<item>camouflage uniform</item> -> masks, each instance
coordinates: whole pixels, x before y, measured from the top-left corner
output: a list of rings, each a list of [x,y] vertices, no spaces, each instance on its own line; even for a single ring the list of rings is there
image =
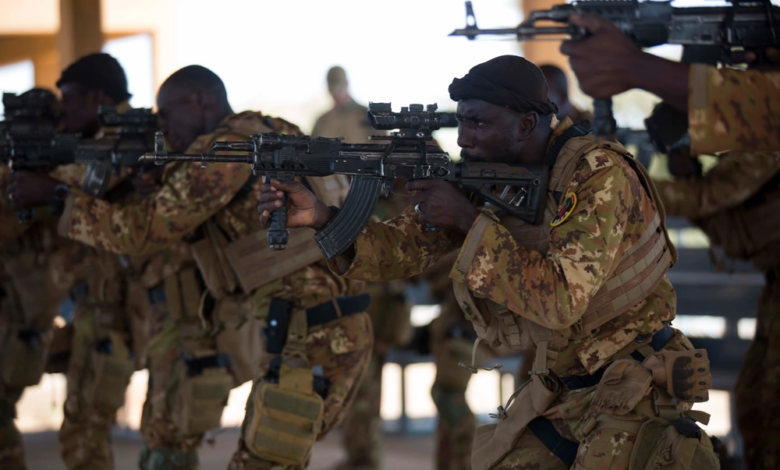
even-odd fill
[[[689,129],[691,141],[691,151],[695,154],[711,154],[725,150],[744,151],[777,151],[780,147],[780,72],[740,71],[724,68],[718,69],[700,64],[693,64],[690,69],[689,88]]]
[[[776,219],[776,207],[780,198],[777,188],[780,171],[780,154],[734,152],[725,154],[712,169],[703,176],[683,181],[658,181],[657,188],[668,214],[689,218],[709,235],[712,243],[725,249],[727,255],[745,259],[752,259],[756,268],[765,274],[767,281],[758,303],[758,318],[756,334],[744,359],[742,369],[736,385],[736,398],[737,424],[743,439],[745,457],[749,470],[774,469],[780,465],[780,353],[776,343],[780,337],[780,287],[778,280],[780,269],[780,238],[760,243],[754,238],[739,234],[746,228],[749,234],[755,231],[769,234],[778,233],[774,227],[762,225],[762,220],[744,219],[753,211],[763,209],[768,215],[764,220]]]
[[[52,336],[52,322],[57,313],[59,304],[66,296],[71,283],[67,275],[50,269],[67,245],[57,236],[55,226],[41,219],[25,224],[20,224],[15,213],[6,204],[3,197],[0,201],[0,291],[0,344],[2,348],[0,366],[0,468],[12,470],[25,469],[24,452],[19,431],[13,422],[16,417],[16,405],[25,387],[37,384],[41,377],[47,352]],[[4,185],[9,169],[4,163],[0,168],[0,181]]]
[[[172,164],[166,169],[163,188],[155,195],[138,204],[126,206],[111,204],[73,192],[68,198],[60,225],[60,233],[78,241],[111,251],[138,256],[150,255],[170,248],[206,221],[214,222],[232,241],[251,234],[260,229],[256,214],[256,199],[260,192],[260,181],[253,181],[247,193],[235,197],[251,178],[251,169],[247,164],[213,164],[204,169],[198,164]],[[184,368],[174,343],[197,354],[209,338],[189,329],[178,328],[169,314],[153,312],[151,324],[161,325],[157,335],[151,337],[148,352],[152,373],[151,405],[153,409],[148,427],[154,438],[148,442],[149,448],[166,441],[162,436],[172,436],[180,442],[175,454],[157,453],[155,459],[164,459],[177,468],[196,468],[198,463],[193,451],[200,441],[200,436],[182,436],[177,422],[169,417],[177,403],[178,373],[155,377],[155,355],[163,363],[175,362],[179,372]],[[366,315],[353,315],[309,330],[307,352],[312,364],[322,366],[325,376],[331,380],[331,389],[327,400],[323,434],[341,420],[345,408],[352,400],[357,382],[366,366],[370,355],[370,325]],[[219,310],[221,302],[246,300],[257,318],[265,318],[272,298],[290,299],[296,307],[307,308],[330,301],[337,296],[354,294],[363,284],[345,281],[333,276],[326,267],[315,264],[261,287],[247,296],[217,298],[214,310]],[[213,133],[199,137],[187,151],[194,152],[205,150],[216,140],[245,140],[249,134],[261,132],[298,133],[297,128],[282,120],[262,116],[258,113],[245,112],[227,117]],[[238,452],[232,465],[252,464],[253,459],[248,453]],[[185,295],[180,301],[197,307],[198,299]],[[232,328],[227,327],[214,338],[216,342]],[[203,274],[207,284],[209,275]]]
[[[542,360],[532,384],[558,377],[587,376],[638,348],[643,341],[662,329],[674,318],[676,294],[664,275],[641,302],[627,304],[628,310],[584,334],[580,323],[594,295],[612,274],[619,256],[636,243],[651,225],[657,210],[630,164],[608,145],[576,157],[576,167],[570,179],[561,180],[566,186],[565,195],[576,194],[576,202],[570,209],[569,217],[550,229],[546,242],[549,247],[546,255],[518,244],[509,231],[491,211],[484,208],[467,237],[453,229],[437,232],[426,232],[415,212],[409,209],[401,216],[381,224],[370,222],[356,241],[354,259],[338,258],[330,263],[331,269],[347,277],[374,281],[397,279],[415,275],[450,252],[461,251],[449,277],[465,286],[475,298],[492,300],[503,321],[518,323],[533,336],[540,328],[561,335],[561,340],[545,342],[547,361]],[[561,436],[578,444],[573,468],[626,468],[636,435],[620,423],[638,423],[655,416],[653,399],[643,391],[636,391],[634,406],[611,416],[613,425],[593,426],[606,413],[604,403],[593,401],[599,387],[590,386],[571,391],[565,388],[542,410],[528,400],[516,401],[497,426],[511,426],[514,409],[533,408],[551,422]],[[498,430],[507,428],[486,427],[485,433],[477,432],[472,465],[479,468],[515,469],[530,468],[565,468],[527,427],[517,441],[514,433],[503,437]],[[667,350],[692,349],[690,342],[677,331],[663,348]],[[483,437],[494,434],[502,445],[492,449]],[[566,119],[553,133],[554,140],[572,123]],[[477,443],[482,453],[477,459]],[[402,245],[408,249],[402,251],[395,248]]]

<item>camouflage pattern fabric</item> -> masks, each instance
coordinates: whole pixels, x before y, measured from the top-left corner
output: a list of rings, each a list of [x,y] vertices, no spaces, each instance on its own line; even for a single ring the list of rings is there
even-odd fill
[[[743,360],[743,365],[735,387],[735,402],[737,425],[743,440],[744,455],[748,470],[774,469],[780,466],[780,382],[780,284],[776,281],[780,264],[780,245],[775,242],[751,255],[755,267],[766,274],[768,282],[764,287],[757,308],[758,312],[756,334]],[[780,172],[780,159],[777,154],[766,153],[730,152],[721,156],[717,164],[702,176],[683,181],[657,182],[657,188],[668,214],[685,217],[699,221],[710,218],[714,220],[725,210],[738,210],[749,200],[763,188]],[[739,230],[733,224],[719,229]],[[721,219],[723,224],[728,223],[728,219]]]
[[[362,313],[348,316],[310,329],[306,343],[306,355],[312,366],[321,366],[325,377],[330,380],[330,389],[325,401],[322,428],[318,438],[321,439],[342,421],[357,394],[370,362],[373,335],[368,314]],[[228,468],[232,470],[298,470],[302,467],[282,465],[259,458],[251,453],[245,445],[242,438]],[[251,393],[247,405],[249,415],[253,402]],[[255,387],[263,379],[255,381]]]
[[[725,150],[742,151],[780,151],[780,72],[772,71],[741,71],[725,68],[718,69],[700,64],[695,64],[690,67],[689,84],[689,129],[691,141],[691,151],[695,154],[711,154]]]
[[[470,322],[466,321],[451,291],[451,285],[442,283],[448,291],[443,296],[441,315],[431,322],[431,351],[434,357],[436,368],[436,374],[431,393],[438,415],[435,460],[437,469],[470,470],[472,443],[477,424],[476,419],[466,400],[466,391],[472,375],[468,370],[459,366],[460,361],[468,365],[471,361],[471,352],[475,336]]]
[[[755,336],[743,360],[743,365],[735,387],[735,401],[737,425],[742,437],[745,461],[747,470],[768,470],[780,467],[780,283],[776,280],[764,286],[759,300],[756,331]],[[776,269],[775,276],[780,274]]]
[[[347,455],[346,461],[336,465],[334,469],[344,469],[379,470],[382,466],[382,422],[380,413],[381,409],[382,369],[385,363],[385,356],[388,349],[401,346],[407,342],[411,333],[410,316],[411,310],[404,296],[405,283],[396,281],[391,283],[368,283],[365,291],[371,295],[371,303],[367,311],[370,318],[375,336],[372,357],[366,373],[353,404],[346,416],[341,427],[343,446]],[[380,199],[373,213],[374,220],[386,220],[400,214],[408,203],[403,182],[397,181],[394,190],[394,194]],[[333,118],[341,116],[337,108],[320,118],[317,123],[330,123]],[[350,124],[357,128],[361,128],[365,125],[360,122],[356,111]],[[361,119],[366,120],[365,107]],[[364,137],[360,142],[369,141]]]
[[[464,259],[461,252],[450,275],[453,280],[464,282],[477,297],[487,298],[532,321],[552,329],[566,329],[576,324],[586,310],[589,300],[611,273],[618,255],[636,242],[649,224],[656,211],[634,172],[623,158],[608,150],[594,150],[581,159],[565,194],[575,193],[578,201],[571,215],[561,224],[552,228],[549,239],[550,249],[546,256],[518,245],[507,230],[494,218],[482,234],[473,259]],[[416,213],[410,208],[403,215],[382,224],[369,222],[355,242],[356,257],[352,260],[338,258],[330,262],[330,268],[346,277],[373,281],[398,279],[416,275],[445,255],[462,247],[465,237],[453,230],[426,233]],[[599,328],[589,337],[570,340],[569,344],[560,350],[553,371],[560,376],[591,374],[609,362],[624,348],[635,349],[634,339],[640,335],[653,334],[674,318],[676,296],[670,282],[664,278],[655,290],[643,301]]]
[[[570,216],[551,230],[548,240],[550,249],[546,255],[519,245],[508,231],[488,210],[484,213],[492,219],[478,238],[471,256],[462,249],[468,237],[475,236],[473,231],[465,237],[454,230],[426,232],[415,212],[410,208],[401,216],[381,224],[369,222],[355,242],[354,259],[338,258],[330,262],[330,268],[346,277],[373,281],[399,279],[417,274],[450,252],[460,251],[449,277],[467,286],[476,297],[488,299],[533,322],[554,330],[566,330],[576,325],[586,310],[590,299],[611,274],[623,252],[641,237],[657,211],[635,172],[621,156],[609,150],[597,149],[582,156],[564,194],[575,193],[577,202]],[[590,336],[569,338],[566,345],[551,347],[558,355],[551,371],[559,376],[592,374],[618,356],[638,348],[635,338],[654,334],[675,317],[676,296],[670,282],[664,278],[654,291],[623,314],[599,327]],[[620,468],[620,459],[628,460],[632,436],[618,436],[613,451],[605,455],[602,451],[616,433],[597,432],[577,439],[580,443],[577,468]],[[549,419],[574,419],[574,426],[590,408],[588,403],[577,410],[572,410],[587,392],[578,391],[563,395],[545,414]],[[512,454],[495,468],[530,468],[538,464],[540,456],[550,454],[537,450]],[[622,457],[607,463],[618,452]]]

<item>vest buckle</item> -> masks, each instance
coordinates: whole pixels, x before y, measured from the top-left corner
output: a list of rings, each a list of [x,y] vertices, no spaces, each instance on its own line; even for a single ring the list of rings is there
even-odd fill
[[[502,420],[507,418],[508,416],[503,406],[499,406],[497,409],[497,413],[490,413],[489,416],[490,418]]]

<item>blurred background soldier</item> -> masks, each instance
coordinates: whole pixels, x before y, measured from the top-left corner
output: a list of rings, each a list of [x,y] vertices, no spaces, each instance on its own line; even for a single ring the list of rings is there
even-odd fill
[[[335,137],[345,137],[345,142],[354,143],[367,143],[369,134],[377,134],[370,125],[367,118],[367,108],[357,103],[349,94],[349,86],[345,70],[339,66],[334,66],[328,71],[327,76],[328,89],[334,101],[334,108],[318,118],[312,131],[312,136]]]
[[[76,243],[61,252],[61,262],[52,267],[62,276],[69,271],[73,286],[69,295],[76,305],[72,326],[70,358],[67,368],[67,395],[64,407],[64,419],[59,434],[60,453],[68,469],[112,469],[111,430],[117,411],[124,403],[126,389],[133,371],[143,367],[143,350],[148,304],[143,304],[144,296],[134,295],[127,281],[130,272],[128,262],[112,253]],[[93,138],[104,138],[98,111],[100,106],[115,106],[120,113],[130,109],[126,75],[119,62],[108,54],[98,53],[82,57],[64,70],[57,84],[63,96],[63,126],[65,131]],[[51,175],[64,184],[79,187],[107,201],[129,200],[136,197],[126,168],[94,167],[74,164],[58,167]],[[110,177],[108,186],[98,192],[94,183]]]
[[[551,101],[558,106],[557,119],[562,120],[568,116],[575,124],[584,119],[592,120],[593,116],[591,112],[580,109],[572,104],[569,97],[569,91],[568,80],[565,72],[556,66],[548,64],[539,67],[543,74],[548,85],[548,95]],[[522,376],[520,380],[524,380]]]
[[[676,181],[656,181],[658,192],[668,215],[686,217],[705,232],[710,240],[713,256],[716,249],[732,259],[752,260],[755,268],[764,274],[766,281],[758,305],[757,326],[754,338],[745,356],[741,372],[737,381],[735,403],[738,427],[743,439],[745,458],[748,470],[780,469],[780,349],[777,342],[780,337],[780,184],[780,160],[777,154],[730,152],[719,157],[718,163],[705,174],[691,172],[691,168],[699,169],[687,155],[670,155],[670,172],[678,177]]]
[[[333,469],[345,469],[377,470],[382,468],[382,433],[381,406],[382,372],[387,351],[407,343],[411,332],[410,321],[410,307],[405,298],[406,281],[397,281],[389,283],[367,283],[366,292],[370,294],[372,300],[368,310],[374,333],[374,346],[369,366],[352,405],[341,426],[342,441],[347,457],[345,461],[336,465]],[[386,133],[372,128],[367,119],[367,108],[355,102],[349,94],[346,72],[342,67],[334,66],[327,73],[328,89],[334,101],[334,108],[317,119],[311,135],[327,137],[345,137],[345,143],[370,143],[369,135],[377,135]],[[381,198],[374,212],[374,217],[381,221],[388,220],[400,214],[408,205],[405,187],[401,182],[396,182],[394,194]]]
[[[62,240],[56,236],[56,226],[52,223],[38,220],[21,224],[3,196],[0,201],[0,467],[4,470],[23,470],[25,466],[24,452],[20,433],[15,424],[16,405],[26,387],[36,385],[43,375],[46,356],[52,333],[52,322],[57,314],[59,303],[66,297],[68,286],[57,285],[55,278],[51,277],[50,263],[62,245]],[[22,99],[48,104],[38,116],[14,116],[11,110],[6,107],[6,121],[23,120],[44,125],[56,126],[59,118],[59,104],[53,93],[47,90],[33,89],[21,95]],[[11,172],[4,161],[0,166],[0,183],[5,187],[6,176]]]

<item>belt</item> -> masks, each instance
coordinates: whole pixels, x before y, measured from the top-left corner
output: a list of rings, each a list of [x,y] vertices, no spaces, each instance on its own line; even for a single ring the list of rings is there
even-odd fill
[[[205,369],[214,368],[230,368],[232,365],[231,357],[227,354],[223,353],[219,353],[214,355],[197,358],[192,357],[184,353],[181,353],[181,357],[187,368],[187,376],[190,377],[201,375]]]
[[[350,297],[343,296],[308,309],[306,311],[307,324],[309,328],[315,326],[325,324],[340,318],[365,311],[370,304],[371,299],[369,294],[363,294],[358,296]],[[287,333],[291,315],[292,305],[290,301],[274,298],[271,302],[268,314],[267,327],[263,329],[266,340],[266,352],[273,354],[281,353],[286,343]]]
[[[308,327],[315,326],[328,323],[341,317],[363,312],[370,306],[371,299],[369,294],[363,294],[353,297],[341,296],[332,301],[321,304],[306,310]],[[335,306],[338,305],[338,310]]]
[[[602,367],[593,374],[580,376],[561,377],[560,379],[569,390],[574,390],[591,387],[597,385],[601,380],[606,368]],[[672,337],[674,333],[668,324],[664,324],[664,328],[653,335],[649,345],[654,351],[660,351]],[[638,351],[631,352],[630,356],[640,362],[644,361],[645,356]]]

